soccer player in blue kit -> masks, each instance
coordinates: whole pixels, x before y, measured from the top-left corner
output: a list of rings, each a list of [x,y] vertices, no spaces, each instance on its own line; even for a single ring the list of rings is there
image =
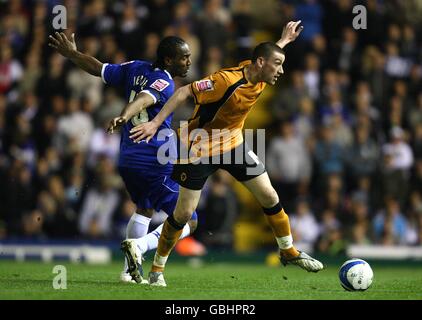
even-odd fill
[[[63,56],[69,58],[72,62],[85,71],[95,76],[101,77],[106,84],[116,86],[124,87],[129,104],[123,109],[120,115],[112,120],[108,129],[109,133],[113,133],[116,129],[121,127],[121,138],[118,168],[127,190],[137,207],[128,224],[125,238],[136,239],[135,242],[123,242],[121,246],[128,245],[137,247],[127,248],[136,254],[126,255],[126,259],[132,259],[134,255],[139,269],[134,273],[128,269],[126,260],[124,269],[120,277],[122,281],[127,282],[148,283],[142,277],[142,265],[142,256],[145,252],[156,248],[162,229],[162,225],[152,232],[147,234],[153,212],[162,210],[168,214],[173,214],[178,197],[179,185],[170,178],[173,167],[172,161],[168,161],[163,165],[159,160],[157,154],[158,149],[165,143],[173,148],[169,153],[176,152],[176,143],[169,130],[169,136],[159,140],[156,136],[147,143],[143,141],[136,143],[129,138],[130,130],[135,126],[149,121],[155,117],[174,92],[174,84],[173,77],[185,77],[191,64],[189,47],[183,39],[172,36],[164,38],[158,46],[156,61],[152,63],[146,61],[136,60],[119,64],[102,63],[93,57],[82,53],[77,49],[73,33],[69,40],[65,34],[56,32],[54,36],[50,35],[49,40],[49,46],[56,49]],[[197,225],[197,215],[195,211],[193,217],[187,225],[180,238],[181,239],[193,233]],[[160,129],[171,129],[172,114],[163,123]]]

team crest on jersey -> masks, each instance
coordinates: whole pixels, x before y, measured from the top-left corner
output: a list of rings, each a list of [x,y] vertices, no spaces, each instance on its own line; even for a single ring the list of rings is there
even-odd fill
[[[215,90],[214,89],[213,81],[209,80],[201,80],[196,82],[196,87],[198,92],[209,91]]]
[[[150,87],[156,90],[161,92],[162,91],[167,87],[168,87],[170,83],[162,79],[158,79],[152,83]]]

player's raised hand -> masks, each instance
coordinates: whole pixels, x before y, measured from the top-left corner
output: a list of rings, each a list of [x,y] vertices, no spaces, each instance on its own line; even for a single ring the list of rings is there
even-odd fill
[[[54,36],[50,35],[49,37],[49,41],[48,45],[53,48],[55,49],[62,55],[69,58],[77,49],[75,41],[74,33],[73,32],[70,39],[66,38],[68,37],[62,32],[55,32]]]
[[[113,118],[110,122],[109,127],[108,125],[107,131],[109,134],[113,134],[115,130],[117,130],[123,125],[126,123],[126,119],[124,117],[120,116]]]
[[[147,143],[152,139],[158,129],[158,126],[152,121],[141,124],[139,125],[138,125],[130,130],[131,135],[129,136],[135,143],[139,143],[141,140],[145,139]]]
[[[281,38],[285,43],[289,43],[295,40],[299,35],[303,29],[303,26],[298,26],[301,22],[301,20],[297,21],[292,21],[288,22],[286,26],[284,28],[282,33]]]

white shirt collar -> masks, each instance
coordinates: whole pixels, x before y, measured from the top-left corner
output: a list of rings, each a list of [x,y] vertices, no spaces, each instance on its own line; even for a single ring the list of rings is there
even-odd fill
[[[168,71],[164,69],[163,71],[167,74],[170,79],[173,80],[172,76],[171,75]],[[161,70],[161,69],[157,67],[157,68],[154,69],[155,71],[160,70]]]

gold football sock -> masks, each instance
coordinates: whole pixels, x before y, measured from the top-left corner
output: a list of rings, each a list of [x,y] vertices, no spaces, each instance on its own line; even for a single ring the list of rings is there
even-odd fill
[[[279,204],[274,207],[269,209],[264,208],[265,215],[267,220],[271,227],[275,236],[280,249],[281,254],[287,257],[294,257],[300,254],[293,245],[293,238],[292,240],[290,225],[288,216]]]
[[[164,223],[161,235],[160,236],[156,253],[154,259],[151,271],[154,272],[163,272],[167,258],[174,247],[181,234],[183,231],[183,226],[180,227],[174,220],[171,216]],[[171,220],[171,222],[168,221]]]

